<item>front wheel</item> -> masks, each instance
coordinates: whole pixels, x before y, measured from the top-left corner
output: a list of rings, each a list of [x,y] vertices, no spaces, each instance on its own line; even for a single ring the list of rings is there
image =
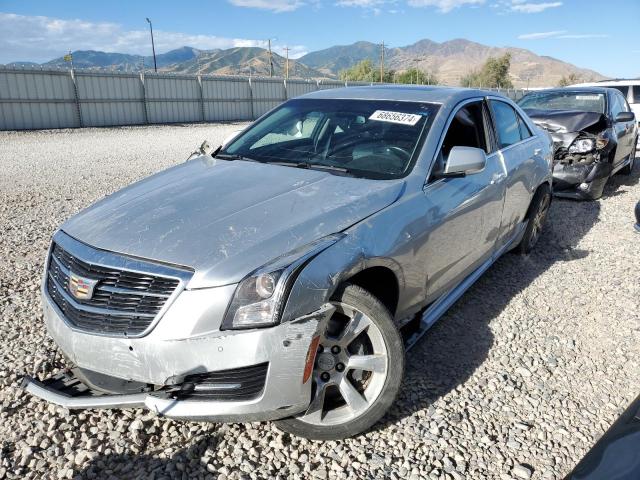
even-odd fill
[[[634,142],[632,151],[629,156],[629,163],[619,171],[624,175],[629,175],[633,172],[635,160],[636,153],[635,150],[636,150],[637,138],[635,142]]]
[[[277,427],[294,435],[317,440],[334,440],[346,438],[367,430],[383,416],[396,398],[402,382],[404,371],[404,346],[400,335],[388,311],[377,298],[359,286],[348,284],[337,292],[332,301],[335,312],[329,321],[321,327],[320,340],[312,376],[312,397],[308,409],[298,416],[275,422]]]

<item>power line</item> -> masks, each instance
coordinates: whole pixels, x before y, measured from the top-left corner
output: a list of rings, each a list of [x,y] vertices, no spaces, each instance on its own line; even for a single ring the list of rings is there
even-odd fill
[[[384,43],[384,39],[381,44],[380,64],[380,83],[383,83],[384,79],[384,50],[385,46]]]
[[[284,47],[285,53],[286,51],[285,78],[288,79],[289,77],[289,51],[290,49],[287,45],[286,47]]]

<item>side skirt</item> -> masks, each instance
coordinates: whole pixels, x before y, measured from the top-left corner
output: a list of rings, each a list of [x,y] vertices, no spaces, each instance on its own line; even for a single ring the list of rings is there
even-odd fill
[[[459,284],[451,290],[432,303],[421,315],[418,328],[405,340],[405,349],[409,351],[422,337],[440,318],[493,264],[499,258],[518,244],[525,232],[529,220],[526,220],[521,223],[519,228],[515,235],[504,245]]]

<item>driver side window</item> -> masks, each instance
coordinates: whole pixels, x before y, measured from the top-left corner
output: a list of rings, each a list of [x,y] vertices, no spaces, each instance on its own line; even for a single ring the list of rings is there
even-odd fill
[[[453,147],[458,146],[473,147],[483,149],[486,153],[490,153],[487,132],[485,126],[483,110],[483,101],[476,101],[468,104],[459,109],[456,113],[447,130],[440,150],[436,158],[436,162],[430,180],[431,181],[438,177],[439,173],[443,172],[450,152]]]

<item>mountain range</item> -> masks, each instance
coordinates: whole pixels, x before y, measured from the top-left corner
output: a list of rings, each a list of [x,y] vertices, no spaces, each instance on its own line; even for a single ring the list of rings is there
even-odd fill
[[[600,73],[579,67],[548,56],[540,56],[529,50],[510,47],[493,47],[462,39],[456,39],[439,43],[426,38],[408,46],[385,49],[385,68],[400,71],[415,67],[435,75],[442,84],[457,85],[462,77],[473,71],[478,70],[489,57],[510,53],[512,57],[510,72],[515,87],[556,85],[563,76],[574,74],[584,81],[593,81],[606,78]],[[238,47],[227,49],[201,50],[185,46],[156,56],[158,70],[174,73],[269,76],[269,51],[258,47]],[[299,59],[289,59],[289,75],[293,77],[312,78],[337,78],[341,71],[349,68],[362,60],[370,60],[375,66],[379,66],[381,49],[379,44],[363,41],[349,45],[335,46],[306,54]],[[153,57],[127,54],[95,51],[74,51],[73,56],[74,68],[93,68],[112,71],[140,71],[143,67],[148,71],[153,69]],[[286,59],[272,52],[273,75],[284,76],[286,67]],[[40,64],[44,67],[69,67],[68,63],[62,57]],[[35,66],[34,62],[14,62],[12,66]]]

